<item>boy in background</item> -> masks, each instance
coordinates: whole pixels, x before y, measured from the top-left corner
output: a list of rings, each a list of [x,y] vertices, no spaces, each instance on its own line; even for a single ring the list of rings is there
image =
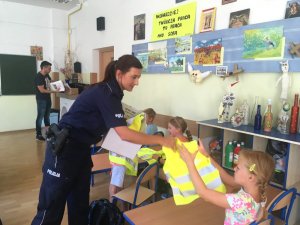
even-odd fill
[[[148,108],[144,110],[145,115],[146,119],[146,128],[145,133],[149,135],[155,134],[158,130],[156,125],[153,122],[155,118],[156,114],[156,113],[152,108]]]

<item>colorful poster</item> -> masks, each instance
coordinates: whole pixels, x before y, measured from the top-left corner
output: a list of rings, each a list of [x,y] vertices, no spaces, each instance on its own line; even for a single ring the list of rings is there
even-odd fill
[[[174,8],[161,12],[157,13],[153,15],[153,27],[151,39],[153,41],[162,40],[179,37],[184,36],[192,35],[194,32],[195,21],[196,7],[196,1],[191,3],[187,4]]]
[[[43,59],[43,47],[39,46],[30,46],[31,54],[33,56],[35,56],[38,61],[42,61]]]
[[[175,53],[178,54],[192,54],[192,37],[190,36],[184,36],[186,37],[181,37],[175,38]]]
[[[181,56],[172,56],[174,57],[170,57],[169,60],[168,64],[169,66],[169,71],[172,73],[185,73],[185,57]]]
[[[150,43],[148,44],[149,60],[149,64],[166,64],[167,60],[167,41],[162,41],[158,42]]]
[[[244,43],[243,58],[275,58],[282,57],[283,33],[283,29],[284,28],[281,26],[276,27],[259,29],[247,30],[244,33]]]
[[[197,65],[220,65],[222,62],[222,39],[220,38],[218,39],[204,40],[197,42],[194,51],[194,64]]]
[[[141,53],[143,54],[139,54],[135,57],[137,57],[141,63],[143,67],[142,73],[143,72],[147,72],[148,66],[148,53]]]

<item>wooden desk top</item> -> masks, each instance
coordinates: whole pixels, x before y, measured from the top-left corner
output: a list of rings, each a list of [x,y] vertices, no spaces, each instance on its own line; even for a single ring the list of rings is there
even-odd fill
[[[99,154],[96,154],[91,156],[93,163],[92,173],[99,173],[111,170],[111,165],[109,159],[109,153],[103,153]]]
[[[222,208],[205,201],[201,197],[190,204],[181,206],[176,206],[172,197],[167,199],[159,201],[146,206],[137,208],[124,213],[124,217],[129,224],[134,225],[171,225],[182,224],[197,225],[201,224],[210,225],[220,225],[224,223],[225,215],[225,209]],[[268,199],[267,204],[282,190],[269,186],[267,190],[267,197]]]
[[[176,206],[172,197],[167,199],[159,201],[146,206],[141,207],[125,212],[124,216],[127,222],[132,225],[171,225],[182,224],[197,225],[201,224],[210,225],[220,225],[224,223],[225,213],[225,209],[221,208],[203,200],[201,198],[196,200],[192,203],[187,205],[180,206]]]

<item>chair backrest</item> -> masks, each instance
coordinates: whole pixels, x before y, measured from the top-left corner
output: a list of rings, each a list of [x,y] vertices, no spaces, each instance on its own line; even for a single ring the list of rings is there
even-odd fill
[[[285,221],[285,224],[288,224],[289,215],[290,215],[293,204],[296,197],[297,190],[294,188],[292,188],[285,191],[280,192],[270,203],[267,208],[267,211],[270,213],[274,211],[281,210],[282,210],[281,215],[280,213],[281,218],[279,218]]]
[[[158,163],[154,163],[149,165],[141,172],[136,181],[136,186],[134,198],[133,205],[134,207],[136,204],[136,202],[139,190],[140,185],[144,183],[149,182],[150,186],[150,188],[156,192],[157,188],[157,184],[158,172],[159,168]]]

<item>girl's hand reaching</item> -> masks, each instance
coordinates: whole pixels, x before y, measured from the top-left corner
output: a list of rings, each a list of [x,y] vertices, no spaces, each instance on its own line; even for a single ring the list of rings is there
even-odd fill
[[[207,151],[203,145],[203,144],[200,138],[198,140],[198,151],[202,154],[207,157],[209,157],[209,155]]]
[[[197,151],[194,153],[190,153],[186,148],[184,145],[180,145],[178,146],[180,155],[184,162],[185,161],[187,164],[192,163],[193,165],[194,161],[195,157],[196,157]]]

